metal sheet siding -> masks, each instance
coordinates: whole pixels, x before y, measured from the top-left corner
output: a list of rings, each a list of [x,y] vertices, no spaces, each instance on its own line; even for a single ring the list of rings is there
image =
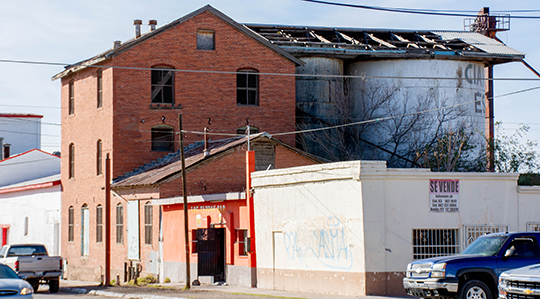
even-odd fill
[[[502,43],[478,33],[472,32],[455,32],[437,31],[433,31],[434,34],[438,35],[445,40],[449,40],[458,39],[466,43],[487,53],[492,54],[504,55],[513,56],[525,56],[525,54],[521,52],[511,48]]]

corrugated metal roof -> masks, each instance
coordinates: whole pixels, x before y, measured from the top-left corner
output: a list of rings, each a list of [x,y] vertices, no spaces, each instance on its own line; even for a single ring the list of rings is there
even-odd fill
[[[463,32],[457,31],[453,32],[449,31],[433,31],[434,34],[439,35],[443,39],[448,41],[457,39],[462,41],[468,44],[489,54],[505,55],[512,56],[525,56],[525,54],[507,46],[503,43],[478,33],[472,32]]]

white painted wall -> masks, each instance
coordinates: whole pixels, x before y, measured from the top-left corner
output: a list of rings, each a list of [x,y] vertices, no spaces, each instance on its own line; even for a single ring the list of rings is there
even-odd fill
[[[5,117],[0,115],[0,137],[4,138],[3,144],[7,143],[11,144],[10,151],[11,156],[25,152],[34,149],[41,149],[41,116],[31,117],[12,117],[14,116]]]
[[[20,155],[13,156],[7,159],[0,161],[0,187],[19,183],[53,175],[59,174],[61,162],[59,157],[53,155],[36,149]]]
[[[41,243],[46,245],[50,255],[60,255],[61,252],[59,234],[60,234],[61,209],[61,185],[56,185],[51,187],[45,188],[0,194],[0,225],[10,225],[8,239],[8,244],[23,243]],[[28,217],[28,234],[25,236],[25,217]]]
[[[436,173],[421,169],[387,169],[384,162],[368,161],[352,161],[252,173],[254,190],[257,263],[259,268],[272,269],[316,270],[350,272],[404,272],[407,263],[412,262],[412,229],[431,228],[442,228],[459,229],[460,244],[463,243],[463,227],[470,225],[508,225],[510,231],[526,230],[526,223],[533,221],[540,222],[540,187],[520,187],[519,192],[517,184],[518,174],[484,173]],[[459,212],[430,212],[429,179],[460,179]]]

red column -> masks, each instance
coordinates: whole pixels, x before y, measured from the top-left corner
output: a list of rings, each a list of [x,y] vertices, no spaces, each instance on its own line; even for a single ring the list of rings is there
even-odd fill
[[[6,245],[7,243],[7,238],[8,228],[2,228],[2,246]]]
[[[255,227],[254,214],[253,197],[251,191],[251,173],[255,171],[255,151],[247,151],[246,154],[246,198],[249,218],[248,235],[251,244],[251,248],[249,248],[249,268],[256,268],[256,260],[255,237]]]

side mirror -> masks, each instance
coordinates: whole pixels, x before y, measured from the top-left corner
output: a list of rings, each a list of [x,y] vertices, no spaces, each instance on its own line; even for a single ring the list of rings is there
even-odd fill
[[[508,249],[505,252],[504,257],[507,258],[515,255],[516,254],[516,250],[512,247]]]

